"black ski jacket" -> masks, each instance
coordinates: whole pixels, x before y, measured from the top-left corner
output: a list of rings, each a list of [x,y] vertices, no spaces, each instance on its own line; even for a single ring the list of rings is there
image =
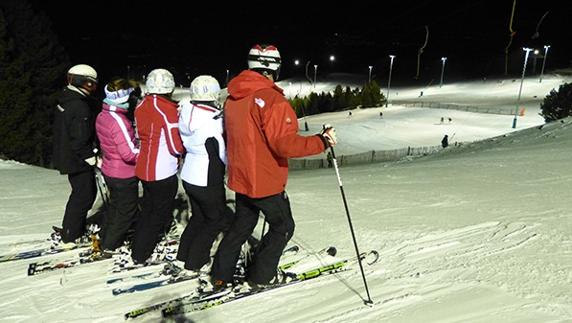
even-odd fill
[[[65,87],[57,101],[54,123],[53,150],[53,161],[55,168],[59,170],[61,174],[71,174],[91,170],[92,166],[88,164],[85,160],[95,155],[93,150],[95,146],[95,133],[94,116],[92,108],[96,101],[69,88]]]

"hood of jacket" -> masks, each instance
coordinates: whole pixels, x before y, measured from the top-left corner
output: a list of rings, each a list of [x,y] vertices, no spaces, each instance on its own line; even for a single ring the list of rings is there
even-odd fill
[[[249,70],[245,70],[238,75],[229,82],[228,87],[228,93],[231,98],[236,100],[241,99],[250,95],[259,90],[264,89],[274,89],[283,95],[283,90],[279,87],[272,81],[257,72]]]

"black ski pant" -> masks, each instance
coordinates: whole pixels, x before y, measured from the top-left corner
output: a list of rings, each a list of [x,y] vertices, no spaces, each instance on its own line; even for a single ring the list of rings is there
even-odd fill
[[[219,233],[228,230],[234,217],[234,213],[226,204],[226,195],[223,183],[204,187],[193,185],[183,181],[183,186],[191,204],[191,217],[186,227],[181,236],[177,255],[177,259],[185,262],[185,268],[191,270],[198,270],[210,261],[210,251],[213,243]]]
[[[68,242],[72,242],[81,237],[86,232],[86,220],[88,211],[91,209],[96,198],[97,192],[94,169],[90,169],[79,173],[68,174],[68,180],[71,186],[72,190],[67,202],[63,220],[62,223],[62,241],[66,243]]]
[[[266,221],[269,225],[269,230],[263,237],[256,251],[252,262],[247,270],[247,281],[259,284],[267,284],[276,274],[279,261],[282,253],[287,243],[293,235],[295,225],[292,217],[290,205],[286,192],[262,198],[251,198],[236,192],[236,214],[234,222],[222,241],[215,256],[211,274],[214,280],[221,280],[227,283],[232,281],[235,269],[243,243],[249,238],[254,230],[259,218],[259,212],[263,213]]]
[[[121,246],[125,239],[126,234],[138,215],[138,198],[139,192],[138,185],[139,181],[137,177],[133,177],[124,179],[104,176],[110,195],[108,208],[106,217],[105,229],[103,233],[101,245],[103,249],[113,250]]]
[[[156,181],[142,181],[143,191],[143,198],[141,214],[132,243],[132,258],[135,263],[144,263],[151,255],[154,249],[157,244],[165,234],[165,230],[173,219],[174,201],[178,188],[178,180],[176,174],[165,179]]]

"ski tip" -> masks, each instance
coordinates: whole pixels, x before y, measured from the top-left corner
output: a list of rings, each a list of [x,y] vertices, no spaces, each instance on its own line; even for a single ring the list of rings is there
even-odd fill
[[[327,254],[333,257],[336,256],[337,252],[337,251],[336,247],[332,246],[330,246],[326,251]]]

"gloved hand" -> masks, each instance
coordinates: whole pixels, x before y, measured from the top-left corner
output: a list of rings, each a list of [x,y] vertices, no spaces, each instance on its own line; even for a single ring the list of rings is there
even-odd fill
[[[98,157],[96,158],[97,162],[96,160],[96,164],[95,166],[100,169],[101,169],[103,163],[103,159],[100,157]]]
[[[84,160],[85,162],[91,166],[95,166],[97,162],[97,160],[96,156],[91,156],[93,157],[90,157]]]
[[[328,144],[328,147],[332,147],[336,145],[337,144],[337,140],[336,136],[335,129],[334,127],[328,124],[324,124],[323,127],[322,132],[321,130],[320,134],[325,140]]]

